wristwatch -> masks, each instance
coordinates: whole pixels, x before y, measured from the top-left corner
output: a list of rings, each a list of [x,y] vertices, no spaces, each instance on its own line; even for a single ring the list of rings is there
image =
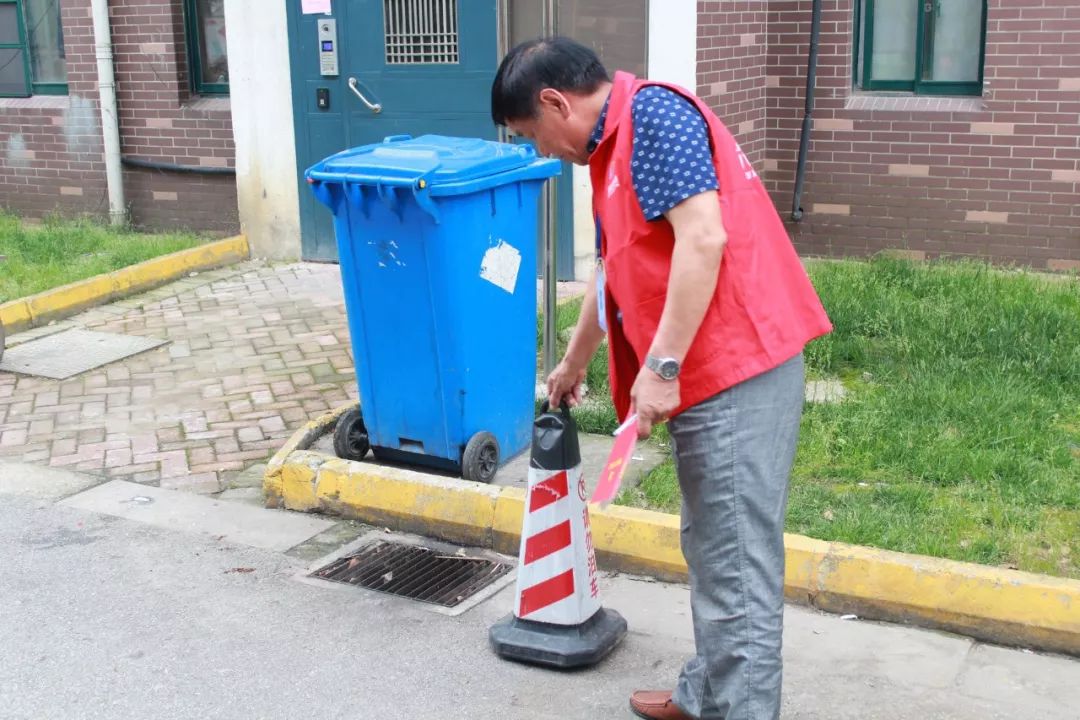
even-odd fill
[[[659,358],[652,355],[647,355],[645,363],[647,368],[659,375],[662,379],[670,381],[676,379],[680,373],[681,365],[675,358]]]

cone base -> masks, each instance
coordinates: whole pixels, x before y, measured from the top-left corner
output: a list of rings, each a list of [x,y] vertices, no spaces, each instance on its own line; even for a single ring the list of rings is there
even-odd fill
[[[530,664],[563,669],[569,669],[589,666],[598,662],[611,652],[623,639],[627,630],[627,622],[617,611],[602,608],[581,625],[565,626],[524,620],[512,615],[505,618],[490,628],[489,637],[493,650],[502,658]]]

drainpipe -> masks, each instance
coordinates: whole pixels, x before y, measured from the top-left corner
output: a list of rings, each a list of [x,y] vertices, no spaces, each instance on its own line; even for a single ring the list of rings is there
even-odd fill
[[[100,112],[104,145],[110,225],[124,225],[127,219],[122,175],[121,152],[113,61],[113,51],[110,32],[110,24],[107,0],[91,0],[97,66]]]
[[[801,206],[801,197],[804,185],[806,162],[812,126],[812,117],[814,106],[816,78],[822,7],[822,0],[813,0],[810,44],[807,69],[804,118],[802,124],[796,177],[792,205],[791,218],[796,222],[801,220],[803,216],[803,210]]]
[[[205,175],[217,175],[236,176],[236,168],[228,167],[195,166],[147,160],[126,156],[122,156],[121,161],[124,165],[154,170],[188,174]]]

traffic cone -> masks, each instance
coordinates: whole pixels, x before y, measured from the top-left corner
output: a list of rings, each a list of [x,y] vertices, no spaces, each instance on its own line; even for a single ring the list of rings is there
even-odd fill
[[[601,607],[595,558],[576,425],[567,408],[552,413],[546,404],[534,424],[528,489],[521,541],[514,613],[490,628],[489,637],[495,653],[506,659],[559,668],[574,668],[593,665],[604,657],[624,638],[628,626],[620,613]]]

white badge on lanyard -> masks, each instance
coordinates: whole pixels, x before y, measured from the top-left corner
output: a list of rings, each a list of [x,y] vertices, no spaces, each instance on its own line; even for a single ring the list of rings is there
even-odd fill
[[[596,273],[597,309],[599,325],[602,331],[608,333],[606,311],[606,295],[605,293],[606,279],[604,266],[602,261],[598,261]]]

